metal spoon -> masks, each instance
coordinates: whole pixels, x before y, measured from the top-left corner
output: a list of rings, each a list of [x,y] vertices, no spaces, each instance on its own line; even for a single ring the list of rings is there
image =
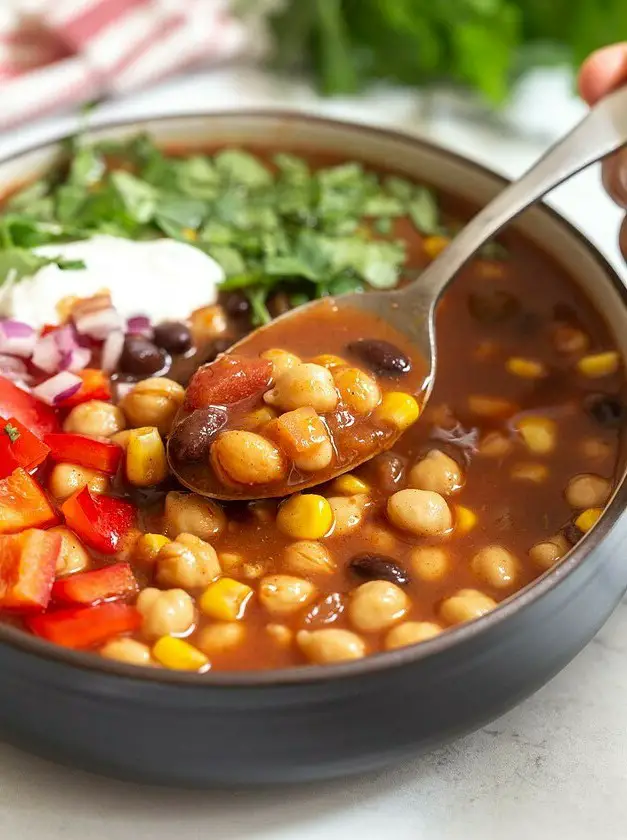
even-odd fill
[[[483,245],[519,214],[567,179],[627,144],[627,88],[622,88],[609,95],[590,110],[586,117],[563,138],[550,148],[526,173],[507,187],[472,219],[420,276],[415,282],[399,290],[344,295],[334,301],[339,308],[356,309],[376,314],[409,339],[426,362],[427,371],[421,396],[424,405],[432,391],[437,369],[437,351],[435,317],[437,303],[457,273]],[[201,494],[224,499],[284,495],[275,490],[267,492],[259,487],[246,488],[241,494],[231,493],[224,487],[224,493],[210,492],[193,484],[181,474],[170,457],[170,466],[180,481]],[[307,308],[319,306],[321,302],[314,302],[284,315],[262,328],[265,335],[271,333],[275,324],[301,315]],[[336,475],[352,469],[380,452],[378,448],[359,461],[338,469]],[[323,478],[314,478],[292,491],[314,486],[333,477],[325,474]],[[228,352],[241,350],[250,339],[248,335]],[[385,441],[385,448],[391,448],[401,433]]]

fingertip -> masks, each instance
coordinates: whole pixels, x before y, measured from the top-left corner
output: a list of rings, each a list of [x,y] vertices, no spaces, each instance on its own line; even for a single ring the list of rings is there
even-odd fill
[[[616,88],[627,81],[627,41],[597,50],[583,64],[579,74],[578,84],[580,95],[587,103],[591,105]]]

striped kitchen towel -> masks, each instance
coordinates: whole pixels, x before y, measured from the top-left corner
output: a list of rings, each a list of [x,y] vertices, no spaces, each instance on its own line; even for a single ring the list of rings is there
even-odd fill
[[[260,44],[259,17],[254,28],[232,12],[230,0],[0,0],[0,129],[100,98],[122,94],[148,85],[166,76],[194,65],[219,63],[251,51],[251,46]]]

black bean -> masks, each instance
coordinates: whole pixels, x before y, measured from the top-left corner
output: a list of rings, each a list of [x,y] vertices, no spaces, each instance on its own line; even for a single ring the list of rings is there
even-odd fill
[[[119,369],[124,373],[132,374],[140,376],[149,376],[165,369],[168,365],[170,360],[167,353],[145,337],[138,335],[126,335],[123,349],[119,363]]]
[[[175,355],[179,355],[187,352],[192,346],[192,335],[188,326],[182,322],[172,321],[167,321],[157,325],[154,329],[154,341],[156,345]]]
[[[360,339],[347,345],[348,351],[356,356],[378,375],[399,376],[408,373],[412,367],[410,359],[398,347],[387,341],[371,339]]]
[[[218,406],[212,406],[208,408],[196,410],[176,425],[169,439],[169,452],[175,460],[182,462],[195,462],[203,460],[207,455],[209,446],[214,437],[226,424],[228,417],[226,410]]]
[[[509,319],[518,313],[520,309],[520,303],[516,297],[505,290],[494,289],[489,291],[484,291],[470,294],[468,300],[469,311],[476,320],[483,324],[496,324]]]
[[[562,533],[569,544],[574,546],[583,537],[583,533],[579,527],[572,521],[566,524],[562,529]]]
[[[402,586],[408,584],[410,579],[407,572],[391,558],[384,555],[373,553],[361,553],[352,557],[348,564],[350,571],[359,577],[368,580],[385,580]]]
[[[248,298],[243,292],[237,291],[231,291],[229,292],[224,292],[220,294],[220,302],[229,316],[234,317],[241,317],[249,314],[250,310],[250,302]]]
[[[281,315],[285,314],[293,308],[289,297],[287,293],[281,290],[279,290],[270,296],[267,303],[267,307],[270,314],[273,318],[279,317]]]
[[[587,397],[584,404],[587,411],[592,418],[601,426],[607,428],[617,428],[624,424],[626,417],[626,411],[625,406],[622,400],[618,398],[603,394],[595,394]]]

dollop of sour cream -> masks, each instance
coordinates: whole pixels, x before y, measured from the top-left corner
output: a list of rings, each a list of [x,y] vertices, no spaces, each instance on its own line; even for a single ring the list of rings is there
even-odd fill
[[[83,299],[108,289],[114,307],[124,319],[143,314],[155,323],[167,320],[185,320],[195,310],[215,302],[219,285],[224,279],[224,272],[217,262],[194,246],[169,239],[161,239],[139,242],[101,234],[88,240],[37,247],[34,251],[41,256],[84,261],[83,269],[62,269],[55,265],[44,266],[32,276],[0,285],[0,315],[24,322],[39,330],[46,324],[58,324],[60,319],[59,302],[72,295]]]

